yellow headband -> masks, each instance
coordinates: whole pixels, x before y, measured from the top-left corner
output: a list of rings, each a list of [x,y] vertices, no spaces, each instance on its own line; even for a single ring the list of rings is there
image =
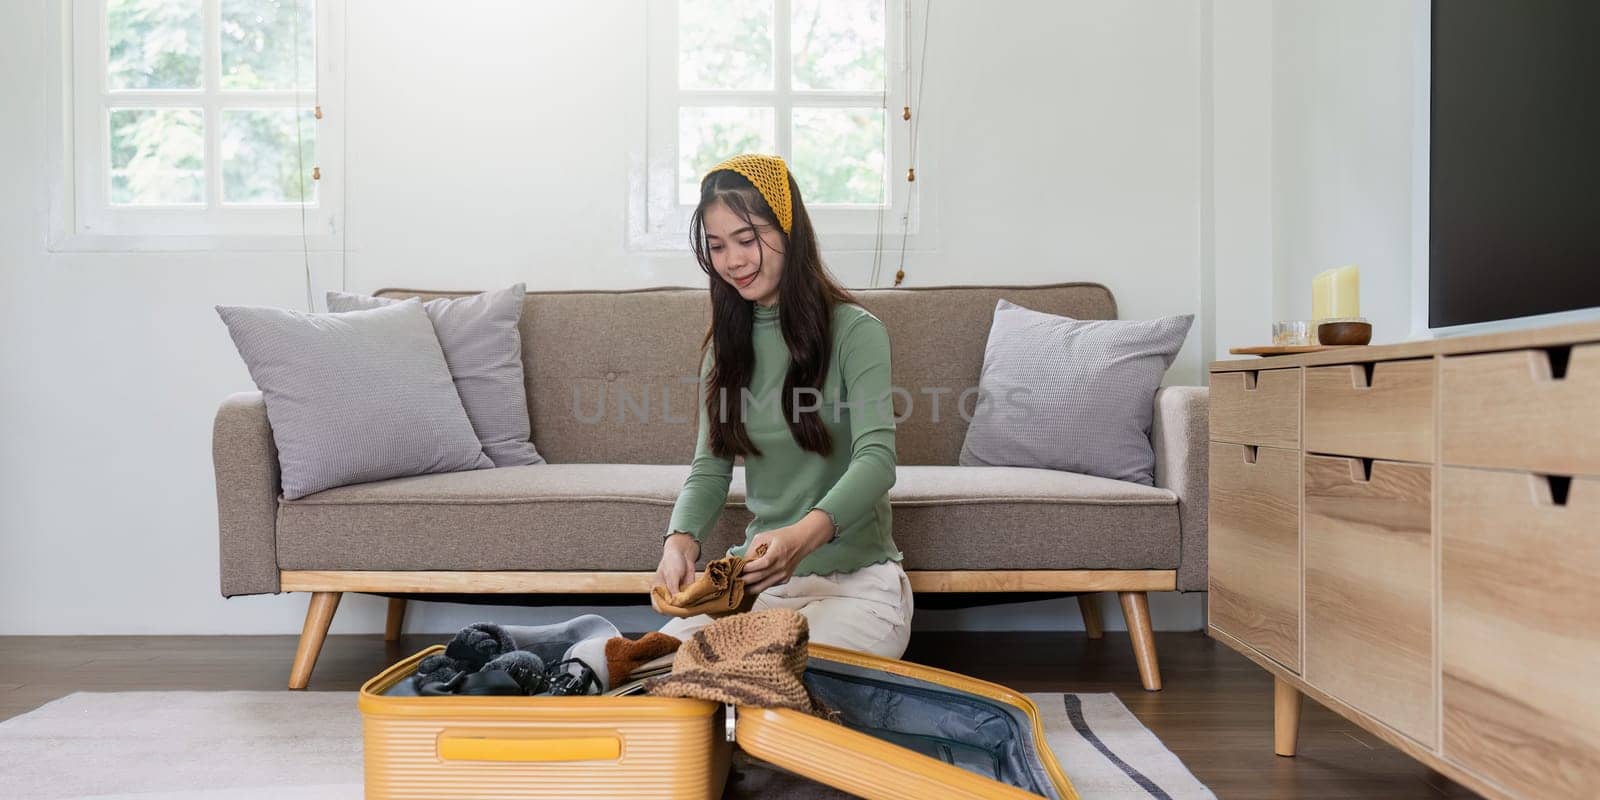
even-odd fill
[[[725,160],[708,171],[701,181],[718,171],[731,170],[748,179],[762,195],[774,213],[780,226],[785,234],[790,234],[792,223],[792,206],[787,167],[782,158],[775,155],[753,154],[740,154]]]

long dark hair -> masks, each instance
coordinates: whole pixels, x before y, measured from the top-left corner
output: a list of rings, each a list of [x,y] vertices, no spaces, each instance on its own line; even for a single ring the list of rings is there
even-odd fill
[[[700,200],[691,218],[691,244],[699,264],[708,276],[712,314],[700,351],[712,345],[714,360],[706,380],[705,404],[709,417],[708,445],[717,456],[762,455],[745,431],[743,392],[750,384],[755,363],[751,335],[755,302],[744,299],[713,267],[704,228],[704,212],[720,202],[759,233],[763,261],[768,243],[764,225],[780,239],[785,260],[779,283],[780,328],[791,359],[782,392],[781,409],[795,441],[804,449],[826,456],[832,453],[832,440],[817,411],[808,410],[796,417],[793,411],[796,388],[806,387],[820,391],[829,364],[833,305],[856,302],[855,297],[832,278],[821,258],[812,224],[792,175],[788,175],[792,209],[791,232],[784,235],[769,204],[749,180],[733,170],[717,170],[703,179]]]

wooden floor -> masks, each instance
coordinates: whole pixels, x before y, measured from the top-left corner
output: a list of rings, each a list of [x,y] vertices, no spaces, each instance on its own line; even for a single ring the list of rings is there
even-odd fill
[[[1221,798],[1426,799],[1476,796],[1308,700],[1304,709],[1298,758],[1279,758],[1272,754],[1272,683],[1266,672],[1199,633],[1156,634],[1165,687],[1159,694],[1142,691],[1126,634],[1109,633],[1096,642],[1077,634],[953,633],[917,632],[905,659],[938,666],[1001,683],[1022,691],[1112,691]],[[294,636],[253,637],[0,637],[0,719],[10,718],[77,690],[101,691],[284,688],[295,647]],[[408,636],[393,644],[374,636],[329,636],[312,680],[310,691],[351,691],[387,665],[441,639],[436,636]]]

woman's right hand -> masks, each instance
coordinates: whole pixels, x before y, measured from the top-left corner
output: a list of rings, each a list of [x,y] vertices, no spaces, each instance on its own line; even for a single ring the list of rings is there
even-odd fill
[[[688,533],[675,533],[665,539],[663,545],[663,553],[655,575],[656,583],[675,593],[681,591],[692,583],[695,571],[695,563],[699,556],[700,546]]]

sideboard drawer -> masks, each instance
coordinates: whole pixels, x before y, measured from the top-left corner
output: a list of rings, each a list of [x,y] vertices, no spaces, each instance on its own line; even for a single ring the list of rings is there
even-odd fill
[[[1305,455],[1304,461],[1305,525],[1305,679],[1312,685],[1430,747],[1436,740],[1433,640],[1432,466],[1375,460],[1367,477],[1362,459]]]
[[[1210,444],[1209,557],[1209,621],[1212,626],[1296,672],[1300,670],[1299,451],[1223,443]]]
[[[1434,456],[1434,360],[1422,359],[1307,368],[1305,377],[1304,428],[1305,450],[1314,452],[1430,463]]]
[[[1441,457],[1444,464],[1509,468],[1567,475],[1579,474],[1600,475],[1600,342],[1549,351],[1538,349],[1443,358],[1441,388]],[[1564,377],[1554,377],[1564,367]]]
[[[1209,393],[1210,411],[1209,430],[1211,439],[1217,441],[1297,449],[1300,442],[1300,370],[1296,368],[1212,373]]]
[[[1596,665],[1600,665],[1600,490],[1600,478],[1555,482],[1539,475],[1445,467],[1441,473],[1441,657],[1443,704],[1443,756],[1519,795],[1534,798],[1600,798],[1600,688],[1595,681]]]

